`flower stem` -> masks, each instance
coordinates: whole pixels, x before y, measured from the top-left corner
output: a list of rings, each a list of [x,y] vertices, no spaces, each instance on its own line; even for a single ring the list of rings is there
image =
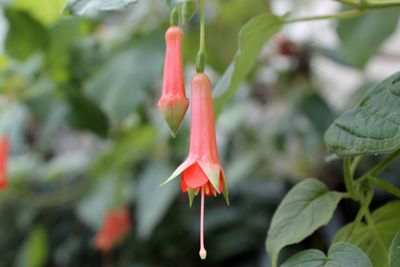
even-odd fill
[[[205,0],[200,0],[200,47],[197,55],[196,62],[196,69],[197,73],[203,73],[205,68],[206,55],[205,50]]]
[[[202,187],[201,192],[201,205],[200,224],[200,249],[199,254],[201,259],[204,260],[206,259],[207,253],[207,252],[204,245],[204,197],[204,190]]]

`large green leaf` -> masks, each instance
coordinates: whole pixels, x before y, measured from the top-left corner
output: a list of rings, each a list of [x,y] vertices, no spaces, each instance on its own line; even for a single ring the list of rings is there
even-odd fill
[[[293,256],[283,264],[282,263],[281,267],[328,267],[332,266],[339,267],[372,267],[372,264],[368,257],[364,253],[364,252],[357,247],[347,243],[342,242],[334,245],[329,249],[327,257],[323,252],[314,249],[303,251]]]
[[[75,127],[80,129],[92,131],[94,133],[104,138],[108,133],[109,128],[109,124],[108,119],[105,113],[100,109],[96,103],[89,99],[81,95],[77,94],[74,94],[68,97],[68,103],[70,107],[69,111],[68,118],[71,124]]]
[[[377,53],[384,40],[390,36],[395,31],[399,17],[400,9],[396,8],[392,8],[388,9],[370,11],[363,15],[352,19],[340,21],[338,25],[337,30],[340,40],[340,52],[346,61],[358,67],[364,67],[370,58]]]
[[[24,60],[33,54],[38,51],[42,51],[46,48],[48,44],[49,38],[46,28],[27,13],[23,11],[19,11],[11,9],[5,9],[5,15],[9,24],[8,32],[6,37],[5,46],[6,52],[13,57],[19,60]]]
[[[391,244],[390,248],[389,261],[389,267],[400,267],[400,232],[397,232],[397,233]]]
[[[17,267],[41,267],[45,266],[46,261],[47,261],[49,253],[49,246],[48,242],[46,229],[42,227],[34,227],[30,232],[18,256],[17,261]]]
[[[140,0],[69,0],[64,8],[64,12],[68,14],[74,14],[79,15],[88,14],[99,11],[104,11],[120,9],[126,7],[131,4],[138,2]]]
[[[33,1],[27,0],[15,0],[14,5],[15,8],[27,11],[31,14],[41,22],[46,25],[50,24],[56,21],[62,15],[61,12],[66,1],[64,0],[54,0],[50,1],[46,0],[37,0]]]
[[[349,224],[342,228],[337,234],[334,240],[334,244],[336,242],[347,241],[361,248],[369,257],[373,263],[373,266],[388,267],[388,260],[389,248],[394,237],[400,227],[400,208],[400,201],[394,201],[396,202],[391,202],[378,209],[372,214],[373,225],[361,223],[355,230],[349,239],[347,239],[352,228],[353,224]]]
[[[156,81],[160,81],[163,57],[162,47],[163,42],[163,34],[157,32],[150,36],[137,40],[136,45],[132,48],[120,52],[110,59],[88,83],[86,89],[87,94],[98,103],[111,118],[117,119],[121,119],[130,114],[139,104],[143,103],[148,94],[148,89],[154,85]]]
[[[298,243],[311,234],[321,226],[326,224],[330,219],[337,205],[341,198],[341,193],[329,191],[323,183],[314,179],[307,179],[294,187],[285,197],[279,206],[273,217],[267,238],[266,245],[268,253],[273,257],[277,257],[281,249],[286,246],[291,244]]]
[[[76,65],[82,64],[82,56],[79,60],[74,58],[72,52],[74,45],[91,31],[92,25],[87,19],[75,17],[71,17],[62,20],[56,23],[49,32],[50,34],[50,43],[46,55],[46,65],[53,81],[60,83],[64,83],[71,80],[72,72],[79,71],[82,67]],[[96,49],[92,49],[91,53],[95,53]],[[91,64],[96,64],[96,61],[92,61]],[[83,76],[86,73],[82,73]]]
[[[175,186],[168,186],[161,188],[160,185],[164,180],[165,173],[171,173],[173,170],[167,163],[156,161],[147,167],[138,184],[137,191],[137,206],[136,213],[138,222],[137,223],[137,232],[140,237],[145,238],[149,238],[153,231],[165,214],[175,198],[179,188]]]
[[[375,86],[364,98],[360,104],[355,108],[346,112],[334,121],[334,122],[327,131],[325,135],[325,141],[331,150],[341,157],[391,152],[400,147],[400,115],[399,111],[400,101],[400,73],[396,73]]]
[[[281,18],[272,14],[262,15],[254,18],[242,27],[239,33],[239,47],[235,56],[232,62],[226,70],[216,86],[214,91],[216,98],[216,112],[219,113],[224,103],[228,101],[235,93],[240,83],[249,73],[255,64],[257,56],[264,45],[270,38],[280,30],[284,22]]]
[[[75,211],[79,219],[83,222],[93,230],[98,230],[101,226],[105,215],[108,210],[113,207],[115,194],[116,190],[120,177],[104,175],[104,176],[97,179],[91,191],[86,194],[84,198],[80,200],[77,206]]]

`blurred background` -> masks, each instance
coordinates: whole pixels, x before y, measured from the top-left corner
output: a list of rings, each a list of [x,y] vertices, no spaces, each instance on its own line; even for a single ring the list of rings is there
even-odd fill
[[[337,23],[332,21],[302,23],[289,25],[267,45],[258,58],[257,65],[235,95],[224,107],[216,126],[219,151],[230,187],[231,205],[227,208],[222,196],[206,199],[205,238],[208,255],[206,263],[199,260],[199,198],[189,209],[187,195],[181,194],[178,180],[162,188],[158,187],[187,155],[189,140],[188,115],[176,139],[172,138],[156,105],[160,95],[164,52],[164,33],[169,24],[169,8],[165,0],[143,0],[122,11],[102,12],[84,17],[61,16],[66,0],[2,0],[0,11],[0,134],[10,137],[9,188],[0,193],[0,267],[188,267],[197,266],[230,267],[270,267],[264,244],[270,220],[281,199],[294,184],[308,177],[320,178],[332,189],[343,190],[341,162],[328,153],[322,139],[325,130],[341,112],[357,104],[372,84],[400,70],[400,60],[398,19],[399,9],[391,8],[367,13],[361,17]],[[333,13],[342,7],[331,0],[213,0],[206,3],[208,72],[214,86],[236,53],[238,30],[252,17],[272,11],[280,16],[289,12],[294,16]],[[96,250],[93,242],[107,211],[123,205],[128,206],[132,222],[132,231],[106,256]],[[343,201],[331,222],[300,244],[285,249],[281,258],[305,248],[326,249],[338,228],[354,219],[358,206],[349,201]],[[198,43],[198,14],[184,26],[186,82],[194,72],[194,61]],[[393,166],[382,176],[395,185],[400,167]],[[373,207],[386,201],[391,197],[378,191]],[[360,170],[365,170],[378,159],[373,156],[363,160]]]

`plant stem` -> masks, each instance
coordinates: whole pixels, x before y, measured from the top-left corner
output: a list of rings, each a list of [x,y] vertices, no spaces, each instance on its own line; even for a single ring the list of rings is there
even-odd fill
[[[338,13],[330,14],[326,15],[314,16],[298,18],[290,19],[286,20],[285,23],[291,23],[302,22],[319,20],[334,19],[347,19],[355,17],[361,15],[364,11],[361,9],[353,9],[355,10],[346,11]]]
[[[365,197],[365,198],[362,199],[361,206],[354,221],[351,229],[349,233],[346,238],[346,242],[350,240],[352,235],[357,228],[361,222],[361,221],[365,214],[368,210],[368,208],[372,200],[373,196],[373,192],[370,188],[367,193]]]
[[[278,255],[274,255],[272,259],[272,267],[278,267]]]
[[[345,157],[343,161],[344,179],[345,184],[347,192],[348,192],[353,199],[355,199],[356,198],[354,188],[353,180],[353,176],[351,172],[351,160],[349,157]]]
[[[370,183],[381,188],[386,191],[398,197],[400,197],[400,189],[388,183],[383,180],[376,177],[370,176],[367,178]]]
[[[357,0],[335,0],[338,2],[345,4],[353,5],[357,6],[359,3],[359,1]]]
[[[356,170],[359,165],[361,160],[362,160],[362,156],[356,156],[352,162],[351,165],[350,171],[353,177],[354,177],[354,174]]]
[[[385,1],[365,1],[364,5],[361,5],[365,8],[369,9],[384,8],[391,7],[400,6],[400,1],[395,1],[387,0]]]
[[[393,161],[398,157],[400,156],[400,148],[393,152],[387,157],[376,165],[370,170],[362,176],[359,180],[367,179],[367,178],[371,176],[374,177],[378,175]]]
[[[383,255],[388,255],[389,252],[382,238],[378,232],[377,230],[371,214],[368,208],[365,214],[365,215],[368,225],[371,229],[383,251]]]
[[[285,23],[291,23],[311,21],[319,20],[334,19],[349,19],[363,14],[365,10],[370,9],[376,9],[393,7],[400,6],[400,0],[385,0],[381,1],[351,0],[335,0],[341,3],[346,4],[352,5],[355,9],[348,11],[341,12],[333,14],[314,16],[290,19],[286,20]]]

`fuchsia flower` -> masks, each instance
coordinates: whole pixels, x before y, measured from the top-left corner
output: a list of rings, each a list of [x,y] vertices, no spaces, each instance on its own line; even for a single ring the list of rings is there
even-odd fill
[[[190,152],[187,158],[175,171],[167,180],[165,184],[182,174],[181,185],[182,192],[188,192],[191,206],[195,194],[201,193],[201,222],[200,245],[200,258],[206,259],[206,251],[204,247],[203,229],[204,211],[204,196],[215,195],[223,193],[228,204],[228,191],[223,168],[220,163],[218,156],[216,140],[214,115],[210,81],[206,74],[200,73],[194,76],[192,80],[191,107],[191,121]]]
[[[183,71],[182,48],[183,32],[179,27],[171,26],[166,33],[166,53],[164,69],[162,94],[158,104],[159,109],[161,110],[173,136],[175,136],[189,106],[189,102],[186,96],[185,89],[184,75]]]
[[[7,176],[7,164],[9,152],[9,142],[7,137],[1,137],[0,140],[0,190],[2,190],[6,189],[8,185]]]
[[[103,224],[100,230],[97,234],[95,240],[95,247],[101,251],[105,253],[109,253],[117,243],[124,238],[131,228],[131,222],[129,214],[129,211],[127,207],[121,207],[121,208],[109,211],[106,213]]]

